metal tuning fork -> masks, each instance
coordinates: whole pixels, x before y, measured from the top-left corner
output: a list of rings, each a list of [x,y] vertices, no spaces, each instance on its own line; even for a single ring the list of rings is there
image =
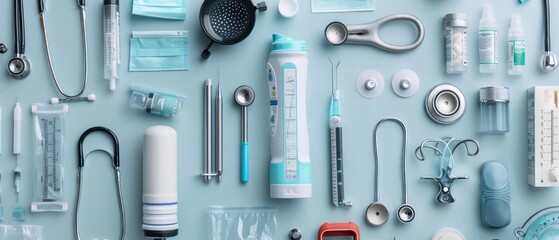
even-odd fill
[[[454,164],[454,153],[458,147],[462,145],[466,148],[466,152],[468,156],[476,156],[479,152],[479,146],[478,142],[472,139],[459,139],[448,137],[444,137],[442,138],[428,139],[423,141],[420,146],[416,149],[415,154],[417,158],[421,161],[425,160],[423,149],[428,148],[434,150],[439,157],[441,162],[440,167],[440,174],[438,177],[422,176],[421,179],[429,179],[435,181],[439,186],[439,191],[435,199],[437,203],[442,204],[453,203],[455,199],[451,192],[451,188],[455,180],[464,179],[469,179],[465,176],[453,176]],[[475,145],[475,149],[471,149],[474,147]]]

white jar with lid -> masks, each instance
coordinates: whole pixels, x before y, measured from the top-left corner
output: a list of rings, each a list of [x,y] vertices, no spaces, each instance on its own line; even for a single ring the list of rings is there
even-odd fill
[[[445,48],[446,61],[446,65],[447,73],[464,73],[467,69],[468,56],[467,52],[467,26],[468,24],[466,14],[462,13],[450,13],[445,15],[444,20]]]

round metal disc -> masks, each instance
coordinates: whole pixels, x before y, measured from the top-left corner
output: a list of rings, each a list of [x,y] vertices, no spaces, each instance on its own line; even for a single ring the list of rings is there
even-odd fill
[[[436,86],[435,86],[427,96],[425,102],[426,111],[431,119],[438,123],[443,124],[451,124],[459,120],[465,112],[466,104],[465,98],[462,92],[456,87],[452,85],[446,84],[441,84]]]
[[[401,97],[407,98],[412,96],[418,91],[420,83],[418,75],[413,71],[408,69],[404,69],[397,72],[394,76],[392,80],[392,87],[395,93]]]
[[[330,44],[337,45],[343,44],[346,40],[349,34],[347,28],[343,23],[339,22],[332,22],[326,27],[325,31],[325,35],[326,39]]]
[[[242,106],[247,106],[251,105],[254,100],[255,96],[253,89],[249,86],[245,85],[242,85],[235,90],[234,97],[237,103]]]
[[[373,226],[378,226],[382,225],[387,221],[389,217],[389,213],[386,207],[386,206],[381,203],[377,202],[376,202],[369,205],[366,211],[366,218],[369,223]]]
[[[401,206],[400,206],[397,213],[398,213],[398,218],[400,222],[404,223],[408,223],[412,221],[415,217],[415,212],[414,208],[409,205],[405,204]]]
[[[360,95],[366,98],[374,98],[378,96],[384,91],[385,81],[382,75],[378,71],[374,70],[366,70],[361,73],[357,79],[356,84],[357,89]]]

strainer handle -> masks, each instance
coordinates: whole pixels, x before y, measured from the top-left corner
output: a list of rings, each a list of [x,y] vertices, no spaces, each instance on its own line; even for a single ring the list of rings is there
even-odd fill
[[[258,3],[257,2],[256,8],[258,12],[262,12],[267,10],[267,6],[265,2],[263,1]]]

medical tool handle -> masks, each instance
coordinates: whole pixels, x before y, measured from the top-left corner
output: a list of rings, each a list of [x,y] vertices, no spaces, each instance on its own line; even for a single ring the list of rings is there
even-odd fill
[[[107,128],[98,126],[90,128],[83,133],[80,137],[78,143],[78,168],[83,168],[85,163],[85,156],[83,152],[83,143],[86,137],[91,133],[99,131],[99,132],[103,132],[109,135],[111,138],[113,142],[114,147],[113,158],[113,166],[118,169],[120,166],[119,147],[119,143],[118,139],[113,131]]]
[[[247,183],[249,178],[249,174],[248,157],[248,142],[242,142],[241,145],[241,182],[243,183]]]
[[[204,128],[204,173],[203,177],[205,182],[210,182],[212,175],[212,166],[211,162],[212,158],[212,124],[211,120],[212,120],[211,104],[212,90],[212,86],[211,79],[206,79],[204,89],[204,116],[205,114]]]
[[[221,86],[219,84],[218,86],[216,100],[216,129],[215,133],[216,149],[215,164],[218,177],[218,182],[220,182],[222,177],[223,171],[223,102]]]
[[[241,150],[241,182],[244,183],[248,182],[249,175],[248,170],[249,172],[248,165],[248,109],[245,105],[241,109],[242,113],[241,114],[242,129]]]
[[[16,154],[20,154],[21,152],[21,131],[22,113],[19,102],[18,102],[14,108],[13,113],[14,126],[13,127],[13,153]]]
[[[371,23],[354,25],[346,25],[348,32],[346,43],[363,44],[370,44],[386,51],[395,52],[402,52],[411,50],[416,48],[423,42],[425,35],[425,31],[422,22],[415,16],[408,14],[395,14],[377,20]],[[386,24],[395,21],[405,21],[409,22],[415,26],[417,30],[417,36],[414,42],[404,45],[396,45],[387,43],[382,40],[379,33],[381,28]]]

